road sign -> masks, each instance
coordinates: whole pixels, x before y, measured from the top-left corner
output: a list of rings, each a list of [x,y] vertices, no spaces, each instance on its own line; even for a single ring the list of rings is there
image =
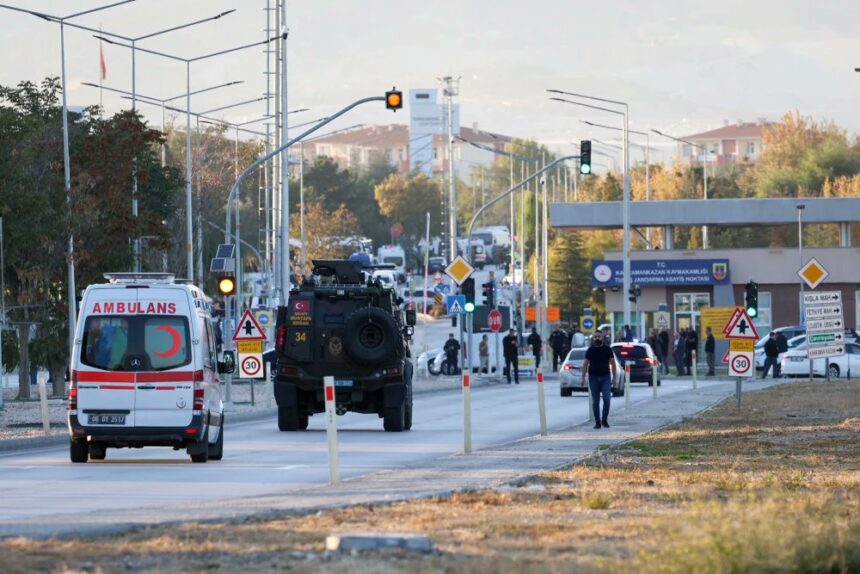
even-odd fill
[[[446,269],[445,272],[460,286],[474,272],[474,268],[461,256],[457,256]]]
[[[446,300],[447,314],[454,315],[464,314],[465,310],[466,300],[465,295],[448,295]]]
[[[748,339],[731,339],[730,342],[729,352],[739,352],[753,353],[754,349],[755,341]]]
[[[496,309],[494,309],[489,312],[488,317],[488,325],[491,331],[498,333],[502,328],[503,320],[501,312]]]
[[[669,329],[670,325],[670,313],[667,311],[658,311],[654,313],[654,323],[656,328],[660,330]]]
[[[252,354],[248,355],[240,355],[239,366],[240,364],[240,379],[252,379],[263,378],[263,363],[261,354]]]
[[[809,346],[808,351],[808,358],[813,359],[825,357],[829,357],[843,355],[845,352],[844,345],[840,344],[832,344],[830,345]]]
[[[807,333],[838,332],[844,330],[844,323],[840,317],[835,319],[824,319],[808,321],[806,327]]]
[[[595,322],[593,318],[589,317],[582,318],[582,334],[591,334],[594,330],[595,326]]]
[[[725,339],[725,335],[723,329],[735,313],[736,307],[731,307],[702,307],[700,310],[700,326],[701,332],[706,332],[706,328],[710,326],[715,339]],[[665,311],[667,327],[661,327],[657,321],[656,317],[660,315],[660,311],[655,314],[655,325],[659,328],[668,328],[669,317],[669,313]]]
[[[259,310],[255,312],[255,316],[260,326],[265,329],[271,325],[273,318],[272,311],[266,310]]]
[[[249,354],[261,354],[262,352],[263,341],[259,340],[241,340],[237,342],[237,350],[240,355]]]
[[[450,291],[450,285],[446,284],[438,284],[434,286],[434,291],[438,293],[449,293]]]
[[[823,305],[827,305],[835,303],[841,303],[842,300],[841,291],[829,291],[825,292],[803,292],[803,300],[804,306]]]
[[[722,329],[723,335],[727,335],[729,331],[729,328],[738,317],[741,312],[741,307],[735,307],[733,312],[731,316]]]
[[[723,356],[721,360],[722,363],[727,363],[729,362],[730,350],[727,350]]]
[[[808,342],[810,346],[823,345],[830,345],[844,342],[844,337],[843,333],[839,332],[837,333],[826,333],[812,334],[808,335]]]
[[[246,340],[265,340],[266,336],[264,330],[259,323],[250,310],[246,310],[239,321],[236,329],[232,337],[233,341]]]
[[[727,325],[724,331],[727,339],[746,339],[757,340],[760,338],[752,321],[744,309],[738,308],[739,312],[733,313],[733,318]]]
[[[804,312],[807,321],[819,319],[842,318],[843,314],[843,310],[841,304],[830,304],[832,305],[810,306],[805,307]]]
[[[729,357],[729,376],[740,377],[748,377],[753,373],[754,365],[754,353],[750,352],[730,352]]]
[[[798,274],[804,281],[808,285],[810,289],[814,289],[829,276],[829,272],[814,258],[811,258],[798,272]]]
[[[434,296],[434,304],[440,307],[443,303],[443,297],[442,293],[436,293]]]

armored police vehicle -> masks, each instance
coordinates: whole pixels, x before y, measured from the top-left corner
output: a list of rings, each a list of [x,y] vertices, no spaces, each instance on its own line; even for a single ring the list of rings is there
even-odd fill
[[[384,421],[384,430],[391,432],[409,430],[412,425],[412,382],[413,368],[408,344],[415,322],[415,310],[401,310],[402,301],[393,290],[374,278],[371,272],[381,266],[367,267],[356,261],[334,260],[314,260],[312,274],[306,278],[299,289],[291,291],[288,304],[279,308],[276,326],[276,349],[277,353],[274,392],[278,408],[278,426],[283,432],[307,429],[309,415],[325,412],[323,376],[334,376],[336,409],[339,415],[349,412],[376,414]]]

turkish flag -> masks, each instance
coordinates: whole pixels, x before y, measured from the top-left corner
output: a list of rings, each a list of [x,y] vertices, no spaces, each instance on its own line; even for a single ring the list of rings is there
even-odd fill
[[[100,42],[100,53],[99,57],[100,63],[100,76],[101,80],[106,79],[106,75],[107,73],[103,50],[103,43]]]

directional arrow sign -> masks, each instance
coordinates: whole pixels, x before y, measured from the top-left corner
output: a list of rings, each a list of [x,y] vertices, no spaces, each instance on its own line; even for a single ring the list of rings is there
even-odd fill
[[[807,321],[818,319],[835,318],[841,318],[843,315],[843,309],[841,305],[834,305],[813,306],[809,306],[805,307],[804,312]]]
[[[825,357],[829,357],[843,355],[845,351],[843,344],[836,344],[832,345],[813,347],[808,348],[808,355],[809,359],[813,359]]]
[[[841,296],[841,292],[837,291],[829,291],[825,292],[804,292],[803,299],[804,306],[817,305],[824,305],[836,303],[841,303],[842,298]]]
[[[808,333],[834,332],[843,330],[844,326],[844,322],[840,319],[820,319],[818,320],[808,321],[806,327]]]
[[[844,339],[844,335],[841,333],[826,333],[812,334],[808,336],[808,341],[810,346],[829,345],[839,343],[843,343]]]

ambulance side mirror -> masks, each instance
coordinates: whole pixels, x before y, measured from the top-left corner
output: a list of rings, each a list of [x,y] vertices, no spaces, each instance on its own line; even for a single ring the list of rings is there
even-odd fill
[[[218,363],[218,369],[219,373],[224,374],[230,374],[234,372],[235,368],[235,356],[233,351],[224,351],[222,355],[222,361]]]

